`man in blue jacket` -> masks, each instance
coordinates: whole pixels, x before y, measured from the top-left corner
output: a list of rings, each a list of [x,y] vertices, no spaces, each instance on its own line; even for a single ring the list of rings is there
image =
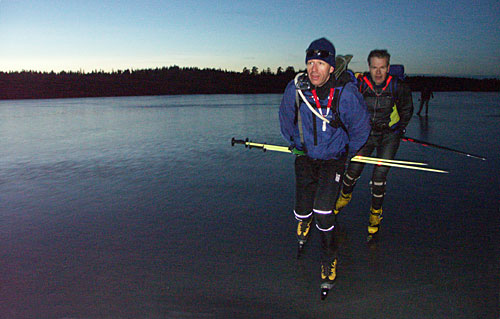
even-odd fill
[[[334,239],[335,217],[333,210],[339,191],[339,185],[344,171],[346,160],[354,155],[365,144],[370,132],[369,115],[363,98],[347,74],[343,73],[337,79],[334,74],[335,66],[335,48],[329,40],[322,38],[312,42],[306,51],[307,74],[298,74],[296,78],[287,85],[280,105],[279,114],[281,133],[295,154],[296,196],[294,214],[298,221],[297,236],[300,248],[304,245],[310,233],[310,229],[313,219],[320,233],[321,241],[321,257],[322,299],[324,289],[329,290],[333,285],[336,275],[337,260]]]

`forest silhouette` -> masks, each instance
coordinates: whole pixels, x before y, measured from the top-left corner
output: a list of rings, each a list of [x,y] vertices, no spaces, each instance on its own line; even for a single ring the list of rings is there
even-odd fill
[[[275,73],[268,68],[259,72],[257,66],[250,69],[244,68],[242,72],[229,71],[217,69],[181,68],[177,66],[152,69],[128,70],[121,70],[109,72],[95,71],[89,73],[77,72],[44,72],[32,71],[10,72],[0,72],[0,99],[36,99],[59,98],[98,97],[125,96],[168,95],[191,94],[246,94],[269,93],[283,93],[288,82],[293,79],[297,72],[292,66],[283,70],[280,66]],[[438,76],[407,76],[405,80],[413,91],[420,91],[423,87],[428,86],[434,91],[474,91],[483,92],[500,91],[500,79],[485,79],[461,78]]]

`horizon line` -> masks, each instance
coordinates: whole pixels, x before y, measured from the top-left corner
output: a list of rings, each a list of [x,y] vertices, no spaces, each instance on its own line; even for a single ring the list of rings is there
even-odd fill
[[[21,70],[8,70],[10,71],[0,70],[0,73],[20,73],[24,72],[43,73],[52,73],[59,74],[64,72],[67,73],[72,73],[89,74],[102,72],[111,74],[114,73],[127,71],[131,72],[160,69],[167,69],[177,67],[181,69],[188,69],[211,70],[228,72],[243,73],[243,69],[247,69],[250,71],[257,66],[248,67],[244,67],[241,71],[212,67],[183,66],[175,65],[168,66],[143,68],[110,69],[112,70],[94,69],[91,71],[86,71],[82,68],[75,70],[65,70],[55,71],[23,69]],[[442,74],[420,73],[405,73],[406,76],[414,77],[418,76],[431,77],[469,78],[476,79],[500,79],[500,75],[496,75],[490,74],[491,75],[469,74]],[[285,67],[281,67],[284,73],[288,67],[293,67],[296,72],[303,72],[303,69],[296,69],[292,66]],[[263,70],[267,70],[269,68],[258,69],[260,74]],[[271,74],[277,74],[277,67],[276,70],[271,72]]]

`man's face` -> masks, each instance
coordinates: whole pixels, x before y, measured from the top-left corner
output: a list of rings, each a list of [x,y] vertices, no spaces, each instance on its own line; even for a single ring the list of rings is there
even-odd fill
[[[310,82],[315,86],[320,87],[324,85],[328,80],[331,74],[335,69],[326,62],[322,60],[316,59],[312,59],[307,62],[307,71]]]
[[[370,57],[369,70],[372,79],[376,85],[378,85],[382,84],[385,80],[388,74],[390,66],[386,58],[372,57],[371,59]]]

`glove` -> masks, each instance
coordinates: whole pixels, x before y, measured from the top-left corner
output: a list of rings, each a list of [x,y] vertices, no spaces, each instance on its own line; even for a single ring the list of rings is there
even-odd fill
[[[386,123],[372,123],[371,126],[372,126],[372,130],[376,132],[380,132],[387,131],[389,129],[389,125]]]
[[[296,149],[298,148],[293,148],[292,150],[292,154],[299,155],[305,155],[305,152],[301,150]]]
[[[406,128],[402,127],[399,127],[395,129],[394,132],[395,133],[400,137],[403,137],[404,136],[406,132]]]
[[[294,145],[290,145],[292,146],[289,146],[289,150],[290,150],[292,154],[297,155],[305,155],[305,152],[296,148]]]

